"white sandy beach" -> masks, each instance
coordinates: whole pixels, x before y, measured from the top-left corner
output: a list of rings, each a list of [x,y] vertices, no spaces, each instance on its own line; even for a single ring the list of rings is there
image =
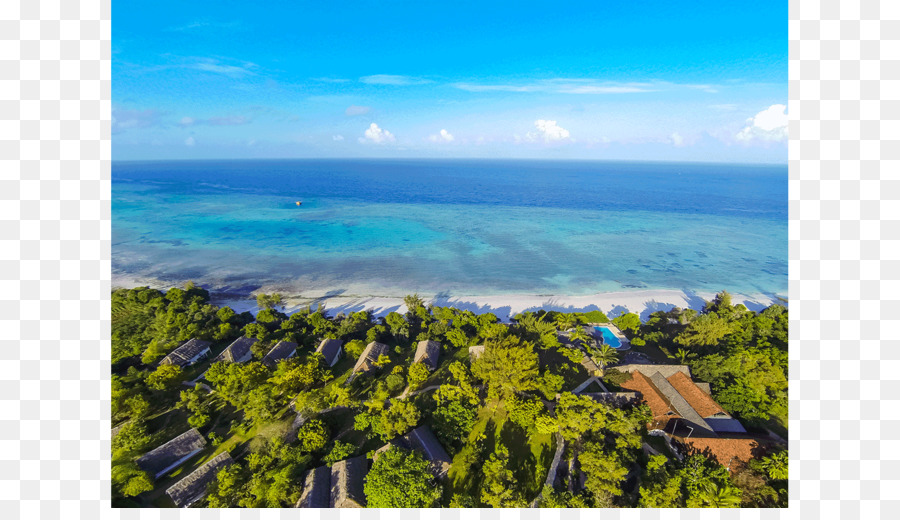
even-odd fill
[[[701,310],[706,300],[714,298],[715,292],[698,292],[674,290],[635,290],[631,291],[606,292],[588,295],[546,295],[524,294],[474,295],[419,294],[427,303],[464,309],[477,313],[492,312],[505,322],[518,313],[525,311],[550,310],[569,312],[585,312],[599,309],[612,318],[627,312],[638,313],[644,321],[653,312],[677,307]],[[325,290],[318,288],[314,290],[291,294],[285,291],[285,311],[289,314],[308,307],[324,306],[329,315],[371,310],[377,318],[394,311],[404,313],[406,309],[402,296],[386,296],[346,290]],[[210,287],[212,303],[219,306],[228,306],[237,312],[249,311],[254,313],[258,310],[254,296],[221,293]],[[756,312],[778,301],[772,295],[732,293],[733,303],[741,303]],[[112,287],[128,287],[147,286],[163,289],[173,286],[154,279],[115,276],[112,281]],[[279,288],[265,288],[262,292],[275,292]]]

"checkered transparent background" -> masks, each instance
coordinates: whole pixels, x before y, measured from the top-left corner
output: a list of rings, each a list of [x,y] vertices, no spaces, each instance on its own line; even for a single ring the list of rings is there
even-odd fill
[[[164,519],[180,517],[251,519],[293,517],[333,519],[381,516],[377,511],[237,511],[111,510],[109,482],[110,98],[110,0],[0,1],[0,481],[0,518]],[[896,333],[900,311],[900,227],[900,1],[860,1],[790,3],[790,262],[791,350],[790,355],[791,509],[778,511],[607,511],[607,518],[766,518],[785,517],[896,518],[900,509],[900,336]],[[434,510],[380,513],[427,520],[503,519],[517,517],[538,520],[597,515],[590,511],[521,511]]]

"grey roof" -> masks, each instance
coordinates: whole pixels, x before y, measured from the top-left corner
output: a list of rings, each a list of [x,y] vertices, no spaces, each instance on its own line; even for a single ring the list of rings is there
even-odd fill
[[[208,350],[211,342],[194,338],[187,341],[169,354],[160,362],[160,365],[171,364],[179,366],[183,366],[189,363],[191,359],[202,353],[204,350]]]
[[[137,465],[143,470],[148,472],[156,478],[173,468],[201,450],[206,446],[206,440],[197,430],[193,428],[154,449],[137,459]]]
[[[419,342],[418,342],[416,351],[413,362],[416,363],[420,362],[425,364],[432,371],[437,368],[441,348],[441,344],[439,342],[432,340],[424,340]]]
[[[331,364],[335,357],[341,350],[344,341],[337,339],[323,339],[316,351],[324,356],[326,362]]]
[[[637,371],[650,378],[653,374],[658,372],[666,379],[678,372],[682,372],[685,376],[691,377],[689,367],[685,365],[662,365],[640,364],[631,364],[627,365],[620,365],[612,367],[622,372],[632,372]]]
[[[303,487],[301,495],[295,507],[302,508],[327,508],[331,506],[330,497],[331,469],[326,466],[322,466],[308,471],[305,475]]]
[[[684,398],[660,372],[655,372],[650,378],[651,381],[665,398],[666,398],[677,413],[684,419],[689,421],[715,435],[711,427]]]
[[[711,396],[711,391],[710,384],[706,382],[694,382],[695,385],[707,394]]]
[[[483,345],[477,345],[469,347],[469,354],[470,360],[478,359],[484,352],[485,346]]]
[[[336,462],[331,469],[331,484],[330,495],[331,507],[341,508],[366,507],[366,498],[364,492],[364,480],[368,470],[368,461],[363,455]]]
[[[298,343],[285,341],[279,341],[265,356],[262,361],[264,364],[272,368],[276,365],[278,361],[289,358],[296,350]]]
[[[234,362],[244,358],[250,352],[251,348],[258,340],[255,338],[240,337],[232,343],[212,361],[217,361]]]
[[[708,417],[703,419],[709,424],[713,431],[720,433],[746,433],[746,431],[739,421],[733,418],[724,416],[722,417]]]
[[[209,484],[214,480],[221,469],[233,463],[233,460],[228,452],[222,452],[179,481],[168,489],[166,492],[172,499],[178,507],[188,507],[205,496]]]
[[[629,404],[635,404],[640,402],[640,398],[638,392],[591,392],[589,393],[582,393],[579,395],[587,396],[597,401],[603,402],[615,406],[623,406]]]
[[[354,367],[353,372],[365,372],[370,370],[374,366],[374,362],[378,359],[380,355],[388,353],[389,347],[383,343],[375,342],[370,342],[361,354]]]

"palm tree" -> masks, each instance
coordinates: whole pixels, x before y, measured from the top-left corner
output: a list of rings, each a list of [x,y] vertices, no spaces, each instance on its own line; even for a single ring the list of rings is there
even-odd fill
[[[725,485],[721,487],[712,482],[706,482],[701,489],[701,499],[706,506],[714,508],[733,507],[738,507],[741,502],[741,490],[733,486]]]
[[[591,353],[594,360],[600,366],[601,376],[605,373],[605,367],[609,364],[616,362],[618,359],[618,352],[607,344],[603,344],[598,348],[593,348]]]
[[[695,357],[695,354],[686,350],[680,347],[676,352],[676,356],[679,362],[679,364],[684,365],[686,364],[688,359]]]
[[[577,341],[579,341],[584,345],[588,345],[588,342],[593,338],[585,332],[582,327],[578,327],[569,334],[569,339],[573,344]]]
[[[556,322],[559,329],[564,331],[569,329],[576,325],[577,319],[573,316],[569,314],[561,313],[556,316]]]

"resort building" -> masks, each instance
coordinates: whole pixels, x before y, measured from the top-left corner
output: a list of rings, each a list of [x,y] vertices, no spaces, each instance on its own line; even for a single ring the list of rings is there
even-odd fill
[[[477,345],[475,346],[469,347],[469,355],[470,361],[474,361],[478,359],[484,352],[485,346],[483,345]]]
[[[252,359],[252,353],[251,348],[258,340],[255,338],[240,337],[232,343],[221,353],[213,359],[213,362],[222,362],[243,363]]]
[[[206,440],[197,429],[191,429],[149,452],[137,459],[136,463],[140,469],[147,472],[156,479],[172,470],[200,452],[206,445]]]
[[[186,508],[203,498],[206,494],[208,485],[214,480],[220,470],[232,464],[233,460],[228,452],[222,452],[210,460],[169,488],[166,492],[172,499],[178,507]]]
[[[295,507],[300,508],[327,508],[331,506],[330,497],[331,473],[331,469],[326,466],[323,466],[307,471],[303,483],[303,488],[299,499]]]
[[[275,367],[279,361],[290,358],[294,356],[298,345],[294,342],[284,341],[279,341],[266,355],[261,362],[270,368],[275,368]]]
[[[430,463],[432,474],[438,479],[444,479],[448,474],[451,464],[451,459],[432,431],[427,425],[423,425],[401,436],[397,437],[377,450],[373,456],[373,461],[377,459],[380,454],[393,447],[397,447],[412,451],[417,451]]]
[[[367,372],[371,370],[375,367],[375,363],[381,355],[387,355],[389,351],[389,347],[385,344],[377,342],[370,342],[361,354],[354,367],[353,373]]]
[[[621,384],[623,388],[640,393],[642,398],[650,407],[652,414],[651,429],[658,429],[673,433],[680,428],[682,434],[693,436],[715,437],[722,433],[747,433],[742,425],[713,400],[711,396],[691,380],[688,367],[683,365],[625,365],[615,367],[620,371],[632,373],[632,379]]]
[[[316,352],[322,354],[329,367],[334,366],[339,360],[343,352],[342,348],[343,342],[342,340],[334,339],[323,339],[316,350]]]
[[[206,357],[210,354],[210,348],[211,342],[200,340],[195,338],[187,341],[169,354],[160,361],[160,365],[165,365],[169,364],[181,367],[189,366]]]
[[[425,340],[418,342],[416,351],[413,362],[416,363],[422,363],[426,365],[430,371],[434,371],[437,368],[440,355],[441,345],[439,342],[431,340]]]
[[[331,488],[330,493],[331,507],[338,508],[366,508],[366,498],[364,492],[365,477],[368,471],[368,461],[363,455],[337,462],[331,467]]]

